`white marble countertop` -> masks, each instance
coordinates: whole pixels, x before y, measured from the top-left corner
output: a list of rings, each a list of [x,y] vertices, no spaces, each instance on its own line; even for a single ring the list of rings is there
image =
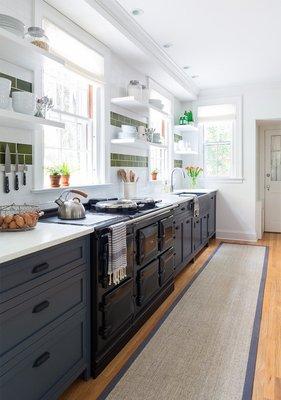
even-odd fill
[[[94,231],[92,227],[65,225],[42,223],[39,222],[34,230],[19,232],[6,232],[0,233],[0,264],[25,255],[33,253],[64,242],[89,234]]]

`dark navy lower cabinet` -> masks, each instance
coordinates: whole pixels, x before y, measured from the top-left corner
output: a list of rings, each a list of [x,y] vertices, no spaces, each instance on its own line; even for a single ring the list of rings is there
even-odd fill
[[[214,191],[213,193],[204,195],[199,197],[199,204],[200,212],[198,217],[194,219],[193,210],[190,203],[184,204],[176,209],[174,216],[175,233],[174,238],[175,276],[199,253],[202,248],[208,244],[210,238],[215,237],[216,225],[216,194]]]
[[[90,281],[89,274],[90,266],[89,237],[85,237],[16,260],[2,264],[0,270],[1,285],[0,290],[0,398],[4,400],[55,400],[79,376],[83,374],[86,380],[90,375],[90,330],[89,311]],[[21,270],[19,274],[13,272]]]

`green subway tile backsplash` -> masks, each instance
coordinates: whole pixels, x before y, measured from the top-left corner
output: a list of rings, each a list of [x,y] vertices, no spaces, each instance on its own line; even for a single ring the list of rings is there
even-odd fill
[[[181,160],[174,160],[174,167],[177,168],[182,168],[183,166],[183,161]]]
[[[19,164],[23,164],[32,165],[33,161],[32,158],[32,145],[28,144],[17,144],[17,149],[19,156]],[[4,142],[0,142],[0,164],[4,164],[5,162],[5,154],[6,144],[8,144],[10,150],[11,156],[11,163],[15,165],[16,149],[16,143]]]
[[[5,78],[10,80],[12,84],[11,90],[11,94],[16,91],[24,91],[32,93],[33,92],[32,83],[6,74],[0,72],[0,77]]]
[[[123,124],[134,126],[136,127],[141,126],[147,127],[148,126],[146,123],[133,119],[127,117],[123,115],[112,112],[111,111],[110,116],[111,125],[121,128],[121,125],[125,125]]]
[[[123,154],[111,153],[111,166],[114,167],[138,167],[147,168],[148,166],[148,157],[144,156],[139,156]]]

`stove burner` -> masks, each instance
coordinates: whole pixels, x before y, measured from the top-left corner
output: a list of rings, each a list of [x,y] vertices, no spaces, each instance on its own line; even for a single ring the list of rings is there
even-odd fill
[[[161,200],[156,201],[151,198],[143,198],[141,199],[133,199],[129,200],[125,199],[106,201],[97,202],[94,207],[97,212],[115,213],[130,214],[134,214],[143,211],[153,209],[155,208],[157,203],[161,202]]]

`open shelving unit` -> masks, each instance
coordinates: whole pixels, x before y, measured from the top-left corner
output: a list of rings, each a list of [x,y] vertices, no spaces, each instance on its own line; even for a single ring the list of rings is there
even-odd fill
[[[17,36],[4,29],[0,28],[0,53],[1,59],[29,70],[33,71],[44,66],[47,63],[56,63],[62,65],[66,65],[66,61],[62,58],[56,56],[30,43],[24,39]],[[0,109],[0,126],[21,129],[37,129],[43,126],[48,126],[63,129],[65,128],[65,124],[60,122],[50,120],[8,110]]]
[[[129,146],[132,146],[144,148],[148,148],[149,144],[149,142],[133,138],[129,138],[127,139],[111,139],[111,143],[113,144]]]
[[[174,125],[174,130],[178,132],[199,132],[199,128],[193,125]]]
[[[149,148],[149,146],[155,146],[163,148],[166,148],[167,146],[161,143],[154,143],[146,141],[133,138],[129,138],[127,139],[111,139],[111,143],[114,144],[129,146],[133,146],[143,148]]]
[[[47,63],[55,62],[65,66],[65,60],[50,53],[45,50],[38,47],[28,42],[24,39],[17,36],[4,29],[0,28],[0,40],[1,58],[11,63],[22,67],[29,70],[33,70],[37,68],[42,66]]]
[[[24,114],[12,111],[0,109],[0,126],[9,127],[20,129],[36,129],[43,126],[48,126],[63,129],[65,128],[65,124],[60,122],[55,121]]]
[[[149,109],[148,104],[141,103],[132,96],[127,96],[125,97],[111,98],[111,103],[118,106],[123,108],[133,113],[143,115],[141,116],[148,117],[149,111]]]
[[[198,152],[194,151],[179,151],[175,150],[174,153],[174,154],[183,155],[198,155]]]
[[[111,103],[129,111],[133,113],[138,114],[146,118],[150,117],[149,116],[149,110],[152,109],[160,113],[164,116],[168,117],[170,115],[169,114],[159,108],[156,107],[148,103],[143,103],[134,98],[134,96],[124,96],[126,97],[111,98]]]

